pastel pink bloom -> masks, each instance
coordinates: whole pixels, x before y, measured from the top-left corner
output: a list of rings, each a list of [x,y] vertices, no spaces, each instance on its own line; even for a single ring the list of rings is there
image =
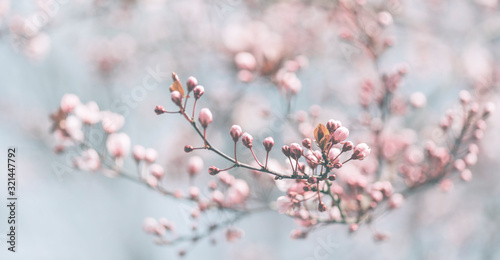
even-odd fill
[[[289,72],[284,72],[282,75],[278,76],[280,84],[281,87],[287,91],[294,95],[301,91],[302,85],[300,79],[297,77],[295,73]]]
[[[252,148],[253,144],[253,138],[250,134],[246,133],[245,132],[242,136],[242,143],[243,143],[245,147],[250,148]]]
[[[468,153],[464,158],[465,163],[470,166],[475,165],[477,163],[478,159],[477,154],[475,153]]]
[[[216,190],[214,191],[213,191],[211,195],[212,201],[214,201],[216,203],[221,205],[224,204],[224,195],[221,191],[217,190]]]
[[[171,99],[174,103],[175,104],[180,107],[182,107],[182,100],[183,98],[180,92],[178,91],[173,91],[171,94]]]
[[[103,129],[108,133],[113,133],[117,131],[122,128],[125,122],[125,118],[122,115],[108,111],[102,111],[101,114],[101,121]]]
[[[192,76],[190,76],[187,80],[186,86],[187,84],[188,92],[194,91],[193,90],[198,84],[198,82],[196,78]]]
[[[239,239],[244,236],[244,231],[240,229],[232,227],[230,228],[228,228],[226,232],[226,238],[228,242],[233,242]]]
[[[308,153],[307,157],[306,155],[307,160],[306,160],[309,167],[313,169],[317,167],[319,162],[318,161],[317,157],[313,154],[312,153]]]
[[[399,208],[403,203],[404,202],[404,198],[402,194],[396,193],[390,197],[390,198],[388,203],[390,208],[393,209]]]
[[[276,204],[278,211],[278,212],[282,214],[287,212],[293,208],[293,203],[289,196],[281,196],[277,198]]]
[[[154,188],[156,188],[158,185],[158,179],[154,176],[147,176],[146,181],[148,185]]]
[[[254,76],[252,72],[248,70],[240,70],[237,75],[238,80],[242,81],[243,82],[251,82],[253,80]]]
[[[183,198],[184,196],[184,194],[182,190],[180,189],[176,189],[173,194],[175,196],[173,197],[179,198]]]
[[[379,202],[383,200],[384,195],[379,191],[375,190],[370,193],[371,198],[376,202]]]
[[[133,155],[134,159],[138,162],[144,160],[146,155],[146,150],[143,146],[137,145],[133,147]]]
[[[414,92],[410,97],[410,104],[416,108],[421,108],[426,106],[426,104],[427,100],[425,95],[421,92]]]
[[[293,239],[302,239],[306,237],[307,233],[303,232],[304,231],[297,229],[295,229],[291,231],[290,236]]]
[[[235,177],[230,174],[226,171],[222,171],[224,172],[220,172],[218,176],[219,180],[225,184],[230,185],[232,185],[235,180]]]
[[[79,141],[83,141],[84,137],[84,134],[82,130],[82,121],[77,117],[73,115],[71,115],[66,118],[65,123],[65,129],[66,131],[72,139]]]
[[[142,229],[147,233],[155,233],[159,224],[157,220],[151,217],[148,217],[143,220]]]
[[[158,179],[161,179],[164,175],[164,170],[162,166],[158,164],[155,163],[150,165],[149,169],[152,175]]]
[[[79,157],[75,158],[75,166],[82,170],[87,171],[95,171],[100,168],[101,164],[99,154],[93,149],[89,149],[82,152],[81,157]]]
[[[130,139],[128,135],[124,133],[114,133],[110,135],[109,134],[108,140],[107,138],[106,144],[108,151],[112,157],[117,158],[123,158],[129,153],[131,144]]]
[[[84,123],[89,124],[94,124],[100,121],[101,119],[101,115],[97,103],[93,102],[89,102],[86,104],[81,104],[76,107],[74,111],[75,113]]]
[[[308,149],[311,149],[312,147],[312,140],[309,138],[305,138],[304,140],[303,138],[302,145],[303,146]]]
[[[303,149],[302,148],[298,143],[292,143],[290,146],[290,154],[292,158],[296,160],[300,158],[302,154]]]
[[[204,163],[201,157],[197,156],[194,156],[189,159],[188,168],[188,173],[192,176],[200,172],[203,167]]]
[[[271,151],[274,145],[274,139],[272,137],[268,137],[264,139],[263,144],[266,151],[269,152]]]
[[[469,182],[472,178],[472,172],[468,169],[463,170],[460,174],[460,178],[464,181]]]
[[[459,94],[460,100],[463,104],[466,104],[470,102],[472,97],[471,98],[471,94],[467,91],[465,90],[461,90]]]
[[[175,231],[176,228],[175,223],[174,223],[170,221],[165,218],[161,218],[158,220],[159,224],[159,225],[163,226],[165,228],[170,231]]]
[[[315,118],[319,117],[319,114],[320,116],[322,110],[320,106],[318,105],[312,105],[309,109],[309,111],[312,117]]]
[[[239,52],[235,57],[235,62],[238,68],[244,70],[253,70],[256,68],[257,62],[255,58],[251,53],[247,52]]]
[[[193,208],[191,211],[191,217],[194,219],[198,218],[200,214],[200,210],[197,208]]]
[[[355,146],[352,157],[353,159],[362,160],[367,156],[369,155],[371,150],[367,144],[365,143],[361,143]]]
[[[79,104],[81,104],[79,97],[73,94],[66,94],[62,97],[60,106],[62,111],[65,113],[69,113],[73,111]]]
[[[158,153],[155,149],[151,148],[147,148],[145,152],[145,160],[150,163],[152,163],[156,161],[158,156]]]
[[[332,207],[329,211],[329,215],[331,220],[336,221],[341,221],[342,219],[340,212],[341,211],[337,208],[339,207]]]
[[[335,132],[335,130],[342,126],[341,122],[336,120],[335,120],[332,119],[327,122],[326,126],[329,132],[331,133]]]
[[[338,143],[342,142],[347,139],[347,138],[349,135],[349,130],[345,127],[342,126],[338,128],[333,132],[333,139],[334,143]]]
[[[189,194],[191,198],[196,199],[199,197],[200,193],[200,189],[198,187],[194,186],[190,186],[189,189]]]
[[[204,87],[200,85],[199,85],[195,87],[193,91],[195,99],[197,100],[197,99],[201,98],[201,97],[204,93]]]
[[[454,164],[453,164],[456,170],[457,169],[459,171],[463,171],[467,166],[463,159],[458,159],[456,160],[455,160]]]
[[[329,159],[332,164],[338,163],[339,162],[339,158],[336,157],[341,153],[341,150],[337,148],[331,148],[328,154]],[[336,158],[338,159],[335,159]]]
[[[204,128],[208,127],[208,126],[213,120],[212,114],[210,110],[207,108],[202,108],[199,114],[199,120],[201,124]]]
[[[240,126],[238,125],[233,125],[230,130],[230,134],[234,142],[237,142],[241,136],[242,134],[242,130]]]
[[[484,111],[483,115],[486,116],[488,116],[495,111],[496,107],[494,103],[493,102],[489,102],[485,104]]]
[[[227,192],[227,195],[229,204],[239,204],[245,201],[248,197],[250,193],[250,189],[248,185],[245,181],[237,178],[229,188]]]

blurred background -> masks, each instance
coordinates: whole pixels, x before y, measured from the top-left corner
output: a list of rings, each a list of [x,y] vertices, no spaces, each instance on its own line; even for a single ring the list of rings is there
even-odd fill
[[[443,193],[437,186],[409,198],[403,207],[377,218],[371,225],[362,225],[357,233],[350,234],[345,226],[330,226],[319,228],[304,240],[292,240],[289,233],[295,227],[294,220],[274,212],[256,213],[238,222],[237,226],[245,231],[244,238],[231,243],[224,240],[222,234],[215,234],[216,244],[207,239],[191,244],[176,246],[159,246],[140,228],[145,217],[168,217],[187,231],[189,227],[183,203],[162,196],[145,187],[120,178],[110,178],[99,173],[83,172],[71,168],[72,154],[56,154],[49,115],[58,109],[64,93],[75,93],[84,103],[95,100],[101,109],[121,113],[127,119],[122,131],[131,137],[132,143],[156,149],[160,155],[158,161],[167,168],[169,187],[187,189],[185,167],[188,156],[182,152],[184,145],[199,142],[190,126],[178,116],[158,117],[152,111],[157,104],[172,108],[168,87],[171,83],[170,72],[175,71],[183,81],[193,74],[206,89],[205,99],[200,100],[199,107],[209,107],[215,115],[211,140],[228,150],[228,128],[238,123],[260,143],[268,135],[274,136],[278,147],[297,139],[296,126],[285,120],[289,115],[321,107],[321,121],[334,118],[352,127],[352,134],[356,136],[355,119],[360,112],[359,93],[363,80],[377,74],[364,51],[340,38],[345,26],[336,10],[339,1],[188,0],[182,1],[158,0],[0,0],[0,142],[5,156],[8,145],[18,147],[18,253],[7,253],[4,234],[0,236],[0,259],[177,259],[179,250],[187,250],[186,259],[500,259],[500,212],[499,163],[496,156],[500,151],[498,112],[489,119],[478,163],[471,169],[475,177],[468,183],[456,182],[452,191]],[[379,16],[384,25],[380,33],[391,45],[378,61],[379,71],[390,71],[402,63],[409,69],[400,92],[406,95],[419,91],[427,96],[427,106],[414,114],[413,122],[423,125],[437,125],[447,109],[457,105],[459,90],[466,89],[498,104],[498,88],[500,19],[497,0],[431,0],[417,1],[401,0],[361,1],[366,8]],[[286,94],[271,80],[287,60],[302,64],[296,74],[300,81]],[[237,53],[252,50],[260,70],[250,72],[235,65]],[[223,162],[211,154],[199,153],[205,160],[204,174],[210,165]],[[391,238],[382,242],[374,241],[373,230],[387,232]],[[1,219],[0,232],[6,234],[8,224]],[[205,183],[211,177],[201,174],[198,183]],[[1,206],[0,217],[6,216],[7,208]],[[6,177],[1,177],[0,187],[6,187]],[[243,177],[246,171],[238,170],[235,174]],[[0,201],[7,202],[2,194]]]

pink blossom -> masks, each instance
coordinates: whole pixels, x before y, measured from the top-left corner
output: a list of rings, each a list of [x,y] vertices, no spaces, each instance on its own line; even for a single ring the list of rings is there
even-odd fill
[[[173,91],[171,94],[171,99],[173,102],[175,104],[180,107],[182,107],[182,102],[183,98],[180,92],[178,91]]]
[[[190,186],[189,189],[189,194],[192,199],[197,199],[199,197],[200,193],[200,189],[198,187],[194,186]]]
[[[224,204],[224,195],[221,191],[217,190],[216,190],[212,192],[211,197],[212,201],[213,201],[218,204]]]
[[[439,186],[441,190],[445,192],[449,192],[453,187],[454,186],[452,181],[449,179],[444,179],[440,182]]]
[[[245,201],[248,197],[250,193],[250,189],[248,185],[245,181],[240,179],[236,179],[228,190],[227,193],[228,200],[229,204],[239,204]]]
[[[297,229],[295,229],[291,231],[290,236],[293,239],[302,239],[306,237],[307,233],[303,232],[304,231]]]
[[[84,123],[89,124],[94,124],[100,121],[101,117],[97,103],[93,102],[89,102],[86,104],[80,104],[76,107],[74,111],[75,113]]]
[[[62,97],[60,106],[62,111],[65,113],[69,113],[73,111],[79,104],[81,104],[80,100],[77,95],[71,94],[66,94]]]
[[[154,188],[156,188],[158,185],[158,179],[154,176],[147,176],[146,181],[148,185]]]
[[[145,152],[145,160],[150,163],[152,163],[156,161],[158,157],[158,153],[155,149],[151,148],[147,148]]]
[[[358,224],[354,223],[349,225],[349,230],[350,232],[354,232],[358,230],[359,226]]]
[[[237,142],[241,136],[242,134],[242,130],[240,126],[238,125],[233,125],[230,130],[230,134],[234,142]]]
[[[252,148],[253,144],[253,138],[250,134],[246,133],[245,132],[242,136],[242,143],[243,143],[245,147],[250,148]]]
[[[334,133],[338,128],[342,126],[341,122],[339,121],[337,121],[332,119],[328,121],[326,125],[327,128],[330,133]]]
[[[395,209],[400,207],[403,203],[404,202],[404,198],[402,194],[396,193],[392,195],[389,200],[389,206],[391,209]]]
[[[209,127],[208,126],[213,120],[212,114],[208,108],[202,108],[199,114],[199,120],[203,127],[205,128]]]
[[[421,92],[414,92],[410,97],[410,104],[416,108],[420,108],[425,107],[427,100],[425,95]]]
[[[204,93],[204,87],[200,85],[199,85],[195,87],[193,91],[195,99],[198,100]]]
[[[192,76],[190,76],[187,80],[186,86],[187,84],[188,92],[194,91],[193,90],[198,84],[198,82],[196,78]]]
[[[276,204],[278,211],[278,212],[282,214],[290,211],[293,207],[293,203],[289,196],[281,196],[277,198]]]
[[[469,166],[475,165],[477,163],[478,159],[477,154],[475,153],[468,153],[464,158],[465,163]]]
[[[334,164],[339,162],[339,159],[337,157],[341,152],[341,150],[337,148],[331,148],[328,154],[328,155],[330,162],[330,163]],[[338,159],[335,159],[336,158]]]
[[[155,163],[150,165],[149,169],[152,175],[158,179],[161,179],[164,175],[164,170],[162,166],[158,164]]]
[[[256,68],[257,62],[255,58],[251,53],[247,52],[241,52],[237,54],[236,53],[235,60],[234,58],[236,64],[239,69],[246,70],[253,70]]]
[[[270,152],[274,145],[274,139],[272,137],[268,137],[264,139],[263,143],[264,147],[267,152]]]
[[[362,160],[367,156],[369,155],[371,150],[366,143],[361,143],[355,146],[352,158],[358,160]]]
[[[203,167],[204,163],[202,158],[198,156],[194,156],[189,159],[188,168],[188,173],[192,176],[200,172]]]
[[[472,172],[468,169],[463,170],[460,174],[460,178],[464,181],[469,182],[472,178]]]
[[[101,164],[99,154],[93,149],[89,149],[82,152],[81,157],[79,157],[75,158],[75,166],[82,170],[87,171],[95,171],[100,168]]]
[[[312,147],[312,140],[309,138],[305,138],[304,140],[303,138],[302,145],[303,146],[308,149],[311,149]]]
[[[157,220],[151,217],[148,217],[143,220],[143,224],[142,226],[143,230],[147,233],[155,233],[159,224]]]
[[[146,150],[143,146],[137,145],[133,147],[133,156],[137,163],[138,162],[144,160],[146,155]]]
[[[122,158],[126,156],[129,152],[130,148],[130,139],[127,134],[123,133],[114,133],[110,135],[109,134],[108,140],[107,138],[106,144],[108,151],[112,157],[117,158]]]
[[[338,128],[333,132],[333,139],[334,143],[338,143],[342,142],[347,139],[347,138],[349,135],[349,130],[345,127],[342,126]]]
[[[292,143],[290,146],[290,156],[294,159],[296,160],[300,158],[302,155],[303,150],[301,146],[297,143]]]
[[[108,111],[102,111],[101,114],[101,120],[103,128],[107,133],[113,133],[117,131],[122,128],[125,122],[125,118],[122,115],[118,114]]]
[[[218,176],[219,180],[225,184],[228,185],[232,185],[235,180],[235,177],[230,174],[226,171],[222,171],[224,172],[220,172],[220,174]]]

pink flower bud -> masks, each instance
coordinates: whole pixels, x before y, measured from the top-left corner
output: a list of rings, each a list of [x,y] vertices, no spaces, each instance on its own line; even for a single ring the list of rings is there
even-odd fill
[[[203,161],[201,157],[197,156],[194,156],[190,158],[188,165],[188,173],[192,176],[200,172],[203,167]]]
[[[252,149],[253,143],[253,138],[250,134],[246,133],[245,132],[242,136],[242,141],[244,145],[245,146],[250,149],[251,147]]]
[[[191,145],[187,145],[184,147],[184,151],[187,153],[188,153],[194,150],[194,149]]]
[[[332,119],[328,121],[326,126],[329,132],[332,133],[337,129],[342,126],[341,122],[339,121],[337,121]]]
[[[349,131],[346,127],[340,126],[342,127],[338,127],[333,133],[333,139],[334,143],[339,143],[345,140],[349,135]]]
[[[224,195],[221,191],[217,190],[216,190],[212,192],[211,196],[213,201],[218,204],[223,204],[224,202]]]
[[[195,186],[191,186],[190,188],[189,186],[189,194],[192,199],[197,199],[199,196],[200,192],[199,188]]]
[[[318,205],[318,210],[319,212],[323,212],[326,211],[326,206],[321,200]]]
[[[199,120],[203,127],[203,128],[207,128],[209,124],[213,121],[213,119],[211,111],[207,108],[202,108],[199,114]]]
[[[147,233],[155,233],[159,224],[157,220],[151,217],[148,217],[144,219],[142,226],[143,230]]]
[[[149,168],[150,170],[152,175],[158,179],[161,179],[164,175],[164,170],[162,166],[158,164],[152,164]]]
[[[113,133],[119,130],[123,126],[125,122],[125,118],[122,115],[108,111],[102,111],[101,114],[101,123],[104,130],[108,133]]]
[[[154,110],[157,115],[159,115],[164,113],[167,111],[161,106],[159,105],[155,107],[155,110]]]
[[[187,84],[188,92],[194,91],[192,90],[197,86],[198,82],[196,78],[192,76],[190,76],[187,81],[186,86]]]
[[[266,151],[269,152],[270,152],[274,145],[274,139],[272,137],[268,137],[264,139],[263,144],[265,148]]]
[[[210,166],[208,170],[210,175],[215,175],[219,173],[220,171],[220,169],[214,166]]]
[[[328,154],[328,155],[330,162],[330,163],[334,164],[340,161],[339,160],[337,157],[340,155],[341,151],[340,149],[336,148],[331,148]]]
[[[354,223],[349,225],[349,230],[350,232],[354,232],[358,230],[359,226],[358,224]]]
[[[254,70],[256,67],[257,62],[255,58],[251,53],[247,52],[239,52],[235,57],[235,62],[238,68],[241,69],[250,70]]]
[[[351,151],[349,150],[353,149],[353,143],[350,141],[348,141],[344,143],[342,150],[344,152]]]
[[[195,99],[197,100],[198,99],[204,94],[204,87],[200,85],[199,85],[195,87],[193,91]]]
[[[466,169],[460,173],[460,177],[462,180],[467,182],[471,180],[472,178],[472,172],[468,169]]]
[[[302,156],[302,152],[303,150],[301,146],[297,143],[292,143],[290,146],[290,155],[293,159],[297,160]]]
[[[495,111],[495,104],[493,102],[490,102],[486,103],[486,104],[484,108],[483,117],[487,117],[492,113]]]
[[[287,157],[291,156],[290,155],[290,147],[286,145],[285,144],[282,148],[282,153]]]
[[[230,130],[230,134],[234,142],[237,142],[241,136],[242,134],[242,130],[240,126],[238,125],[233,125]]]
[[[421,108],[425,107],[427,100],[425,95],[421,92],[415,92],[410,96],[410,100],[409,100],[412,106],[416,108]]]
[[[463,104],[467,104],[469,103],[471,99],[471,95],[468,91],[464,90],[462,90],[462,92],[461,90],[459,94],[460,100],[460,102]]]
[[[71,94],[66,94],[62,97],[60,106],[62,111],[65,113],[69,113],[73,111],[76,107],[76,106],[80,104],[80,100],[77,95]]]
[[[150,163],[151,163],[155,162],[158,156],[158,152],[154,149],[152,148],[148,148],[147,150],[146,148],[145,160]]]
[[[107,138],[106,145],[108,150],[111,156],[115,158],[121,158],[125,157],[128,153],[130,149],[130,138],[124,133],[116,133],[109,135],[108,140]]]
[[[133,147],[133,156],[136,162],[137,162],[141,161],[145,159],[146,151],[146,150],[143,146],[137,145]]]
[[[369,155],[371,150],[366,143],[359,143],[354,149],[354,150],[353,154],[351,158],[355,160],[363,160],[365,157]]]
[[[171,94],[171,98],[172,100],[177,106],[182,107],[182,100],[183,98],[180,92],[178,91],[173,91]]]
[[[307,233],[302,231],[303,230],[295,229],[291,231],[290,236],[293,239],[302,239],[306,237],[307,235]]]
[[[302,145],[303,146],[308,149],[311,149],[312,147],[312,140],[309,138],[305,138],[304,140],[303,138]]]
[[[396,193],[391,196],[389,200],[389,207],[392,209],[398,208],[403,204],[404,200],[404,198],[402,194]]]

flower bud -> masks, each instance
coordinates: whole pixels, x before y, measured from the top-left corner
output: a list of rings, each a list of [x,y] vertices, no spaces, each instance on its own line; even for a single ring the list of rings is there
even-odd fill
[[[337,129],[342,126],[341,122],[336,120],[331,119],[331,120],[328,121],[326,126],[329,132],[332,133]]]
[[[336,179],[336,175],[334,174],[330,176],[327,178],[331,181],[335,181]]]
[[[253,138],[250,134],[246,133],[245,132],[242,136],[242,141],[244,145],[245,146],[250,149],[251,147],[252,149],[253,143]]]
[[[151,148],[147,148],[149,149],[146,149],[145,160],[150,163],[155,162],[158,156],[158,152],[155,149]]]
[[[154,112],[158,115],[165,113],[166,111],[162,106],[158,105],[157,107],[156,105]]]
[[[326,211],[326,204],[325,206],[324,202],[320,201],[318,205],[318,211],[322,212]]]
[[[158,164],[154,163],[156,164],[152,164],[149,168],[150,170],[152,175],[158,179],[161,179],[164,175],[164,170],[162,166]]]
[[[198,99],[204,94],[204,87],[200,85],[199,85],[195,87],[193,91],[195,99],[197,100]]]
[[[215,175],[219,173],[220,171],[220,169],[214,166],[210,166],[208,170],[210,175]]]
[[[263,144],[265,148],[266,151],[269,152],[270,152],[274,145],[274,139],[272,137],[268,137],[264,139]]]
[[[349,151],[353,149],[353,143],[350,141],[348,141],[344,143],[342,150],[344,152]]]
[[[194,91],[192,90],[197,86],[198,82],[196,78],[192,76],[190,76],[187,81],[186,86],[187,84],[188,92]]]
[[[315,177],[309,177],[307,181],[308,183],[313,184],[317,182],[317,178]]]
[[[290,146],[290,154],[293,159],[297,160],[301,157],[303,149],[302,148],[298,143],[292,143]]]
[[[137,145],[133,147],[133,156],[136,162],[137,162],[141,161],[145,159],[146,151],[146,150],[143,146]]]
[[[79,97],[73,94],[66,94],[62,97],[60,106],[62,111],[65,113],[69,113],[71,112],[81,103]]]
[[[182,96],[180,92],[178,91],[173,91],[171,94],[171,98],[172,100],[177,106],[182,107]]]
[[[303,138],[302,144],[305,148],[310,149],[312,148],[312,140],[309,138],[305,138],[304,140]]]
[[[241,136],[242,134],[242,130],[240,126],[238,125],[234,125],[231,127],[230,134],[234,142],[237,142]]]
[[[463,104],[467,104],[469,103],[471,99],[471,95],[468,91],[464,90],[462,90],[462,92],[461,90],[459,94],[460,100],[460,102]]]
[[[187,154],[188,153],[194,150],[194,148],[192,146],[188,145],[187,144],[184,148],[184,150]]]
[[[333,133],[333,139],[334,143],[339,143],[345,140],[349,135],[349,131],[346,127],[340,126],[342,127],[338,127]]]
[[[188,172],[190,176],[192,176],[200,172],[203,167],[203,159],[197,156],[194,156],[189,159],[188,168]]]
[[[204,108],[200,111],[199,116],[199,120],[203,127],[203,128],[207,128],[209,124],[213,121],[213,119],[211,111],[207,108]]]
[[[354,149],[354,150],[353,154],[351,158],[355,160],[363,160],[365,157],[369,155],[371,150],[366,143],[359,143]]]
[[[495,111],[495,104],[493,102],[490,102],[486,103],[486,104],[484,108],[483,117],[487,117],[492,113]]]
[[[282,148],[282,153],[287,157],[291,156],[290,155],[290,147],[286,145],[285,144]]]

